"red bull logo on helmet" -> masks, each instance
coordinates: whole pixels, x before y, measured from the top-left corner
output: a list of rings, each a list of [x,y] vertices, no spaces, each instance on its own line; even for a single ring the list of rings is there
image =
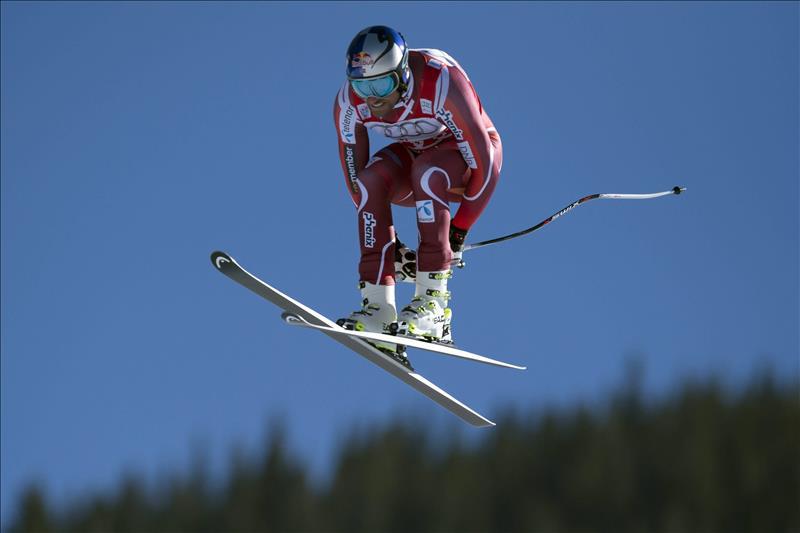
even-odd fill
[[[351,61],[351,68],[361,68],[363,69],[373,65],[374,61],[368,53],[364,52],[359,52],[354,55]]]

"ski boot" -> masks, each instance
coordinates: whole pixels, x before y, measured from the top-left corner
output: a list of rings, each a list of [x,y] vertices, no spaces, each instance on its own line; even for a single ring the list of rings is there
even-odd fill
[[[360,281],[360,287],[362,298],[362,309],[354,312],[349,317],[337,320],[338,325],[348,330],[390,334],[391,326],[395,325],[397,320],[395,297],[395,285],[376,285],[368,282]],[[404,346],[377,341],[365,340],[370,344],[393,358],[408,368],[412,368],[406,355]]]
[[[391,327],[392,333],[444,344],[452,344],[451,326],[452,312],[447,306],[451,294],[447,290],[447,280],[453,275],[451,270],[435,272],[418,272],[417,277],[415,295],[410,304],[403,308],[399,316],[397,326]]]

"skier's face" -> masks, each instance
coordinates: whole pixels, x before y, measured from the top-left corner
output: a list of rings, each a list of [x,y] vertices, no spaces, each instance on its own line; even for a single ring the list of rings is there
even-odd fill
[[[400,99],[400,90],[396,90],[385,97],[370,96],[366,98],[366,102],[372,114],[381,117],[387,115],[394,107]]]

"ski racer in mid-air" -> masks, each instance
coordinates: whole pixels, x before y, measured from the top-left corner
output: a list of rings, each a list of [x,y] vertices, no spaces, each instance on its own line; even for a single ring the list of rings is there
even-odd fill
[[[485,208],[497,184],[502,163],[502,142],[465,71],[447,53],[432,49],[409,49],[402,35],[387,26],[371,26],[356,34],[347,51],[346,80],[335,99],[334,118],[338,133],[339,151],[346,184],[356,208],[361,257],[359,267],[362,308],[339,322],[344,328],[375,332],[392,332],[442,342],[450,342],[452,313],[448,305],[450,294],[447,289],[453,262],[460,260],[465,237]],[[416,208],[419,241],[415,265],[401,264],[415,254],[395,241],[391,204]],[[398,313],[395,300],[395,261],[397,257],[402,275],[417,279],[414,299]],[[370,157],[368,131],[386,136],[393,142]],[[461,203],[452,220],[449,202]],[[391,350],[394,346],[379,346]]]

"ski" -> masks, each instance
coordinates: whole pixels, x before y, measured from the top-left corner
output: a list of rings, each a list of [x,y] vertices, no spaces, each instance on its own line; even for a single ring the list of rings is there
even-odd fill
[[[329,327],[311,324],[300,316],[285,312],[281,316],[287,324],[314,329],[334,335],[355,337],[362,339],[396,344],[427,351],[497,366],[521,370],[525,370],[525,367],[493,359],[439,343],[429,342],[400,335],[394,335],[348,330],[339,326]]]
[[[325,316],[284,294],[245,270],[229,255],[220,251],[216,251],[211,254],[211,261],[215,268],[236,282],[289,313],[301,318],[308,324],[324,328],[322,332],[415,389],[471,425],[478,427],[489,427],[495,424],[416,372],[406,367],[396,360],[363,340],[350,335],[342,335],[334,329],[340,327]]]

